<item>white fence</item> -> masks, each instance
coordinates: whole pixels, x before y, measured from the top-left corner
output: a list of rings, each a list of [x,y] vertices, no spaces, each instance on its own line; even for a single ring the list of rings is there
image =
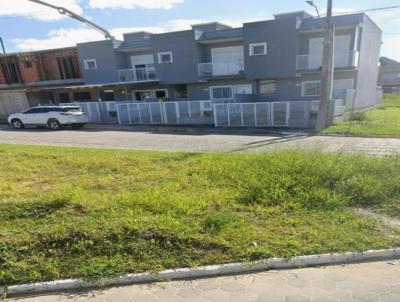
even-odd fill
[[[202,101],[149,102],[138,102],[134,101],[124,102],[90,102],[74,103],[81,107],[87,114],[89,119],[89,123],[98,123],[128,125],[212,125],[216,127],[293,127],[304,128],[311,127],[312,120],[311,115],[317,111],[316,102],[305,101],[283,102],[232,103],[214,104],[209,100]],[[70,103],[60,105],[72,105]]]
[[[267,102],[261,103],[238,103],[216,104],[214,106],[214,123],[216,127],[285,127],[289,126],[289,110],[290,106],[289,102],[275,102],[273,103]]]
[[[151,103],[117,103],[116,108],[119,124],[130,124],[134,125],[157,124],[184,125],[193,125],[198,124],[211,125],[213,124],[212,111],[212,106],[211,101],[180,101],[178,102],[165,102],[161,103],[157,102]]]

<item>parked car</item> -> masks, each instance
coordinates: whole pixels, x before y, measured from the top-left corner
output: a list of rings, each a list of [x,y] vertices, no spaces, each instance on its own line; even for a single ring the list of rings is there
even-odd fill
[[[12,114],[8,117],[8,121],[11,126],[16,129],[21,129],[27,126],[47,126],[53,130],[58,130],[64,126],[70,126],[75,129],[81,129],[88,121],[88,117],[79,106],[42,106],[38,107],[32,107],[21,113]]]

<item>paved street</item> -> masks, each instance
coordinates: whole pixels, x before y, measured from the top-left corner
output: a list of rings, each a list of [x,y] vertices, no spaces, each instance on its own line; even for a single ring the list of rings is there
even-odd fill
[[[379,155],[400,154],[400,139],[382,138],[329,137],[325,136],[307,136],[303,134],[293,134],[273,135],[265,133],[259,130],[255,133],[249,130],[193,129],[178,132],[173,128],[154,129],[150,131],[145,128],[129,128],[102,130],[93,128],[80,131],[64,130],[56,132],[45,129],[27,129],[16,131],[3,124],[0,128],[0,143],[49,145],[54,146],[65,146],[132,149],[145,150],[197,152],[236,151],[270,151],[296,148],[310,150],[319,150],[331,152],[349,152]]]
[[[340,301],[347,302],[358,301],[400,302],[400,261],[392,261],[329,267],[325,268],[312,268],[293,270],[262,272],[263,273],[231,277],[225,277],[188,281],[161,283],[150,285],[137,285],[85,292],[78,294],[58,294],[13,300],[8,301],[29,302],[65,302],[69,301],[90,302],[205,302],[322,302],[336,302]]]

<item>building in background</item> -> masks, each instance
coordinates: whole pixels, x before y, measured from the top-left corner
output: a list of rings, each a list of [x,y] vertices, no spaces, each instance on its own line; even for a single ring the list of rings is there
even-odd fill
[[[381,85],[385,93],[393,93],[400,94],[400,62],[394,60],[383,56],[380,60],[380,68],[379,85]]]
[[[125,34],[122,41],[105,40],[78,44],[77,50],[82,76],[81,83],[59,83],[53,86],[39,87],[40,93],[47,93],[54,102],[83,101],[134,101],[144,103],[162,101],[209,101],[213,104],[227,104],[272,103],[263,109],[272,121],[271,125],[283,125],[293,127],[313,127],[318,108],[324,32],[320,20],[302,11],[275,15],[274,20],[246,23],[241,28],[233,28],[217,22],[194,25],[188,30],[158,34],[139,32]],[[365,14],[358,13],[333,17],[336,29],[335,54],[334,98],[336,103],[335,115],[339,116],[354,108],[359,109],[374,107],[380,99],[377,89],[379,58],[383,31]],[[256,108],[249,113],[243,113],[243,106],[220,106],[221,111],[233,110],[240,115],[241,125],[245,125],[244,114],[249,118],[257,118]],[[279,117],[279,123],[272,122]],[[227,112],[229,125],[231,121]]]
[[[12,53],[4,55],[0,55],[0,119],[6,117],[9,113],[40,104],[52,103],[56,103],[60,101],[69,101],[74,99],[74,95],[69,92],[65,93],[54,93],[53,88],[57,87],[61,88],[72,85],[78,85],[83,84],[81,69],[76,47],[30,52]]]

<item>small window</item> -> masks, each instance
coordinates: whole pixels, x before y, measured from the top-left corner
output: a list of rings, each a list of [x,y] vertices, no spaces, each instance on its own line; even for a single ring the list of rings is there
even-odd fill
[[[303,82],[302,87],[302,96],[319,96],[320,94],[320,83],[319,81],[316,81],[312,82]]]
[[[160,90],[155,90],[155,98],[160,101],[163,101],[167,99],[168,97],[168,90],[164,89],[158,89]]]
[[[212,87],[211,90],[211,97],[212,99],[221,100],[228,100],[233,99],[233,87],[231,86],[225,86],[221,87]]]
[[[96,59],[86,59],[85,61],[84,59],[84,64],[85,70],[97,69],[97,64]]]
[[[257,43],[253,44],[250,44],[250,56],[265,55],[267,55],[267,43]]]
[[[27,68],[32,68],[33,66],[33,64],[31,60],[25,60],[23,63],[24,67]]]
[[[173,57],[172,52],[160,52],[162,53],[158,53],[158,60],[159,64],[173,63]]]
[[[277,91],[277,84],[275,80],[267,80],[265,81],[260,81],[260,94],[263,95],[268,95],[275,94]]]
[[[184,84],[174,85],[174,92],[175,98],[187,98],[188,96],[187,85]]]

